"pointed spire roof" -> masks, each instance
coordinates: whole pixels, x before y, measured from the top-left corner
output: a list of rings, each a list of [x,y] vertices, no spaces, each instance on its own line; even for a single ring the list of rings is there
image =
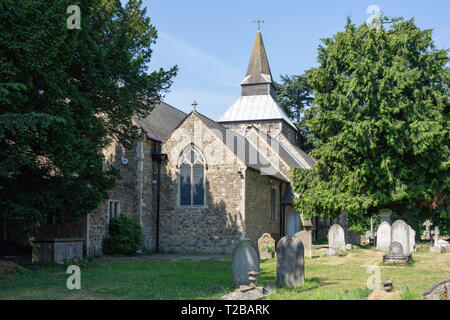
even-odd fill
[[[245,77],[241,84],[242,85],[251,84],[272,83],[272,77],[264,45],[262,37],[260,31],[258,31],[253,48],[248,66],[247,72]]]

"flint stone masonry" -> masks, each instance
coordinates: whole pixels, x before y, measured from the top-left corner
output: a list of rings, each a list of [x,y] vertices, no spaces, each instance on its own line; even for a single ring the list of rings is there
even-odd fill
[[[249,272],[255,272],[259,273],[260,257],[257,249],[253,243],[248,240],[241,240],[238,244],[233,252],[232,257],[232,270],[231,283],[233,286],[246,285],[250,285],[249,276]]]
[[[270,234],[266,233],[264,233],[258,240],[258,248],[261,260],[262,259],[272,259],[273,257],[271,252],[267,251],[267,248],[270,248],[273,253],[275,252],[275,241],[271,236]]]
[[[279,242],[276,249],[277,257],[277,285],[283,287],[283,286],[294,287],[298,286],[304,283],[304,247],[301,241],[294,236],[284,236]]]
[[[32,263],[50,263],[63,264],[67,261],[74,260],[78,260],[83,258],[83,238],[51,238],[47,239],[40,239],[33,242],[32,249]]]
[[[301,231],[296,233],[295,236],[297,238],[301,241],[304,247],[304,251],[305,257],[307,257],[311,258],[312,256],[312,237],[311,232],[304,230]]]
[[[388,222],[384,221],[379,225],[379,226],[377,230],[377,237],[376,248],[377,250],[389,252],[389,249],[391,241],[391,227]]]
[[[411,253],[410,240],[410,227],[402,220],[398,220],[393,223],[393,224],[391,228],[391,242],[399,242],[402,246],[404,255],[408,255]]]
[[[448,299],[450,287],[450,279],[446,279],[434,285],[428,290],[422,293],[423,297],[424,296],[425,300],[442,300],[446,297],[448,301]]]
[[[328,234],[329,247],[334,249],[337,251],[341,250],[344,251],[346,250],[345,245],[345,235],[344,230],[339,224],[335,224],[330,227]]]

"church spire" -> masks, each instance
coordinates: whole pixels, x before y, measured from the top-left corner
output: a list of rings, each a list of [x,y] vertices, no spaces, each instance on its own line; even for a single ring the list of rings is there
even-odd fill
[[[251,55],[246,75],[241,85],[246,85],[266,83],[272,83],[272,77],[263,41],[260,30],[258,30]]]
[[[262,33],[258,30],[248,66],[247,72],[244,79],[241,83],[241,96],[266,95],[270,95],[275,98],[276,94],[268,61],[266,52],[261,34]]]

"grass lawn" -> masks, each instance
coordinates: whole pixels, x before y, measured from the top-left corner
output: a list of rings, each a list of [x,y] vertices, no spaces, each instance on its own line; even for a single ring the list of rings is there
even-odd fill
[[[81,269],[81,290],[67,290],[66,281],[69,276],[61,266],[44,266],[24,265],[26,271],[16,272],[13,277],[0,280],[0,299],[211,299],[215,299],[233,290],[229,286],[231,275],[231,257],[207,259],[128,260],[124,261],[97,261]],[[450,254],[430,254],[427,247],[413,254],[414,264],[409,266],[385,266],[381,263],[383,253],[373,249],[357,248],[340,257],[329,257],[313,250],[313,258],[305,258],[305,285],[295,288],[281,288],[267,299],[358,299],[370,295],[370,290],[366,288],[366,281],[371,274],[367,273],[367,266],[379,266],[381,271],[381,281],[392,279],[395,291],[406,285],[410,289],[402,294],[402,299],[422,299],[421,293],[438,281],[450,278]],[[260,283],[276,282],[276,261],[272,259],[261,261]],[[223,290],[215,291],[210,290],[215,285],[223,286]]]

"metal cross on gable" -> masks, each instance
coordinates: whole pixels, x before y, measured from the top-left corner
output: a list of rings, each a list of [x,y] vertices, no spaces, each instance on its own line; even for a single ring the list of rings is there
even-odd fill
[[[265,22],[261,20],[259,16],[258,15],[257,20],[254,20],[253,23],[257,23],[258,25],[258,31],[260,31],[260,24]]]
[[[198,104],[195,99],[192,104],[193,108],[193,111],[196,112],[196,107]]]

